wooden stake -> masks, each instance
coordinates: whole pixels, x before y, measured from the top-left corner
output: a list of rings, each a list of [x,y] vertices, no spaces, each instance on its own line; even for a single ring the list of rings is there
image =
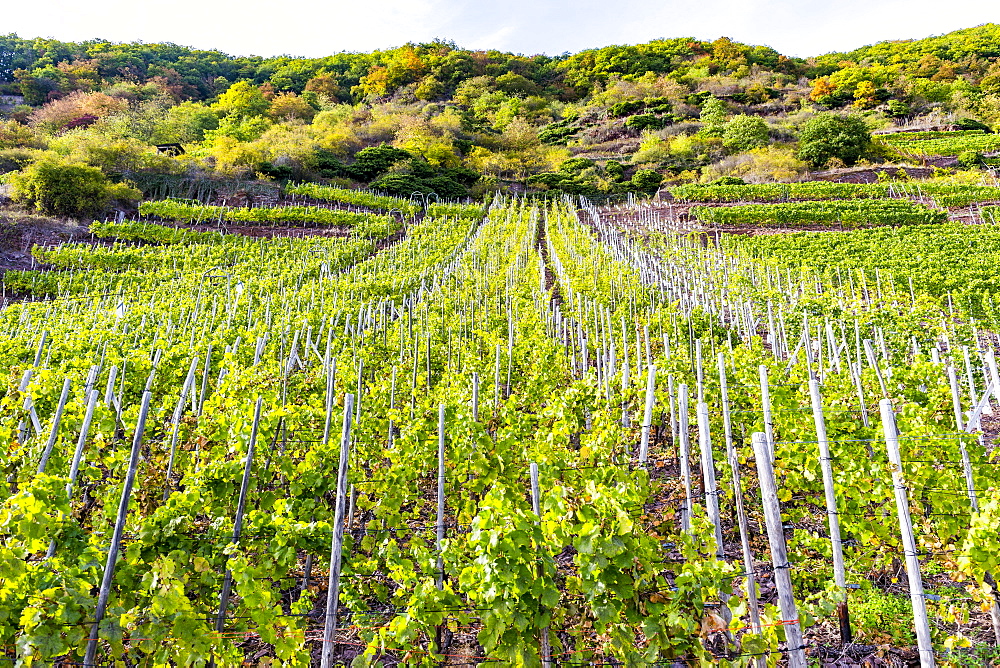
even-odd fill
[[[771,463],[775,458],[772,410],[769,389],[768,368],[764,365],[759,365],[759,374],[762,402],[763,417],[765,432],[767,438],[766,442],[769,449]]]
[[[644,416],[642,427],[639,461],[642,466],[647,462],[650,430],[651,429],[653,408],[655,400],[655,389],[656,367],[649,364],[648,369]]]
[[[699,402],[696,409],[699,433],[699,442],[702,468],[704,500],[709,518],[714,525],[717,545],[717,555],[720,560],[725,560],[725,553],[719,504],[709,422],[708,407],[705,402]]]
[[[682,510],[682,531],[689,534],[691,530],[691,520],[693,507],[691,474],[690,467],[690,450],[688,404],[688,388],[687,384],[680,384],[679,389],[679,401],[678,399],[680,418],[679,430],[680,442],[680,469],[685,491],[685,504]]]
[[[262,404],[262,398],[258,398],[256,402],[252,428],[246,458],[245,465],[234,523],[234,527],[231,544],[238,545],[240,541],[247,494],[251,477],[254,451],[258,434]],[[228,606],[232,582],[232,571],[228,568],[225,573],[218,614],[216,620],[215,629],[217,633],[222,634],[225,627],[226,612]],[[214,665],[214,659],[210,662]]]
[[[53,422],[50,435],[42,454],[37,471],[39,473],[44,473],[53,448],[58,437],[58,432],[71,385],[71,380],[67,377],[64,381],[58,405],[53,418]]]
[[[931,668],[936,665],[931,639],[919,561],[912,526],[907,490],[902,474],[903,469],[899,447],[898,435],[892,403],[889,399],[882,399],[880,403],[880,410],[887,449],[892,471],[892,477],[907,573],[921,668]]]
[[[832,470],[831,457],[823,407],[818,380],[814,379],[809,382],[813,416],[819,449],[819,457],[823,477],[825,497],[833,559],[835,583],[843,595],[843,601],[838,604],[838,616],[841,621],[841,636],[844,644],[852,642],[852,638],[847,597],[846,578],[838,511]]]
[[[445,524],[444,520],[445,514],[445,404],[441,403],[439,407],[438,424],[438,466],[437,501],[436,550],[438,554],[437,559],[437,589],[443,589],[444,570],[443,565],[443,541],[445,537]]]
[[[103,620],[107,607],[109,595],[128,512],[131,495],[138,464],[140,449],[152,394],[148,392],[144,392],[133,440],[129,463],[124,483],[115,525],[99,592],[98,599],[84,660],[84,666],[95,666],[100,624]]]
[[[803,639],[791,581],[784,530],[774,473],[766,434],[757,432],[751,436],[757,464],[758,475],[776,585],[782,625],[786,634],[788,664],[789,668],[807,668]]]
[[[342,560],[343,539],[347,486],[348,462],[350,446],[351,422],[355,397],[351,394],[345,394],[344,412],[338,472],[337,492],[329,574],[323,642],[321,653],[321,668],[332,668],[333,639],[337,625],[337,611],[339,603],[339,591]]]
[[[537,463],[532,462],[530,465],[530,471],[532,502],[533,509],[539,524],[541,519],[540,504],[540,498],[538,476],[538,468]],[[546,668],[553,665],[551,657],[551,651],[549,633],[549,627],[547,626],[541,629],[540,638],[540,647],[541,659],[543,668]],[[538,567],[538,577],[541,578],[544,574],[544,569],[543,564],[540,559]]]
[[[732,477],[732,485],[746,576],[746,588],[751,625],[751,631],[756,634],[760,634],[762,629],[758,601],[754,562],[749,542],[749,532],[743,497],[738,458],[733,442],[729,400],[724,353],[719,353],[718,360],[720,379],[720,391],[728,462]],[[758,656],[755,661],[757,668],[766,668],[766,656]]]

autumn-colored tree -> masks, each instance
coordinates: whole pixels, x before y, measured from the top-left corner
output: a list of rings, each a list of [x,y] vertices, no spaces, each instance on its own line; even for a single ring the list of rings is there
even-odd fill
[[[936,74],[944,62],[937,56],[929,53],[922,56],[917,63],[913,73],[916,76],[929,78]]]
[[[307,92],[312,92],[329,101],[337,101],[341,93],[341,89],[335,75],[328,73],[321,73],[311,78],[306,84],[304,90]]]
[[[445,92],[445,87],[437,78],[432,75],[428,75],[422,79],[414,92],[414,94],[417,99],[429,101],[439,99]]]
[[[269,81],[265,82],[259,86],[260,91],[264,98],[269,102],[273,101],[277,94],[277,90],[273,84]]]
[[[125,100],[102,93],[90,93],[78,91],[47,104],[33,113],[30,118],[31,125],[47,132],[56,132],[69,126],[87,125],[107,116],[124,111],[128,106]]]
[[[833,85],[828,77],[819,77],[814,81],[812,90],[810,93],[809,98],[814,101],[820,101],[826,99],[836,91],[836,87]]]
[[[771,94],[762,82],[757,81],[750,84],[744,91],[745,98],[748,103],[755,104],[760,104],[771,99]]]
[[[712,43],[712,56],[714,61],[721,67],[725,69],[731,69],[741,65],[745,65],[747,60],[744,46],[733,41],[727,37],[720,37]]]
[[[370,68],[368,74],[361,78],[359,85],[362,94],[368,97],[384,97],[400,86],[418,81],[427,69],[425,64],[412,45],[407,45],[389,53],[384,65],[377,65]]]
[[[277,95],[271,102],[269,114],[274,120],[284,120],[297,119],[307,122],[311,121],[317,112],[303,97],[299,96],[294,93],[289,92]]]
[[[387,67],[383,66],[373,66],[366,75],[361,78],[358,87],[363,96],[377,98],[385,96],[389,90],[389,72]]]
[[[876,87],[871,81],[862,81],[856,87],[853,95],[854,99],[853,106],[860,109],[869,109],[877,104],[876,96]]]
[[[954,64],[945,62],[931,78],[932,81],[952,81],[956,79],[958,75]]]
[[[75,60],[71,62],[60,62],[56,67],[65,76],[64,91],[93,91],[101,86],[101,78],[97,70],[96,62],[92,60]]]
[[[186,82],[178,71],[172,68],[152,66],[148,69],[150,75],[148,81],[156,85],[163,93],[171,98],[176,102],[180,102],[183,100],[197,97],[198,93],[197,88]]]
[[[987,73],[980,82],[980,88],[984,93],[996,95],[1000,94],[1000,63],[995,63],[987,72]]]

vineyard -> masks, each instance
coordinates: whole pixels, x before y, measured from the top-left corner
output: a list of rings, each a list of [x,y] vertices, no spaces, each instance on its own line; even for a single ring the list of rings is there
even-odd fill
[[[923,205],[903,200],[857,200],[851,201],[799,202],[794,203],[754,204],[721,207],[695,206],[690,211],[700,222],[720,226],[754,226],[775,225],[785,227],[810,226],[839,226],[847,228],[867,226],[889,226],[943,223],[947,218],[947,212],[929,208]]]
[[[145,222],[94,223],[91,240],[33,249],[38,269],[5,273],[0,364],[7,368],[0,403],[0,617],[0,653],[15,666],[472,666],[791,666],[795,668],[877,656],[882,665],[987,665],[1000,638],[1000,606],[994,576],[1000,566],[1000,466],[988,432],[1000,400],[997,227],[944,222],[947,213],[872,187],[870,198],[843,184],[754,186],[759,195],[701,187],[684,191],[691,202],[766,202],[691,209],[705,223],[859,226],[873,229],[747,237],[626,231],[585,201],[497,197],[487,206],[423,203],[306,185],[295,195],[372,210],[346,211],[305,204],[256,208],[212,207],[180,201],[146,202],[142,214],[180,223],[214,222],[218,232]],[[348,235],[254,238],[226,232],[223,222],[351,227]]]
[[[800,183],[737,185],[703,185],[693,184],[675,187],[670,190],[670,195],[678,202],[719,203],[817,201],[908,199],[930,198],[936,206],[945,208],[969,206],[969,204],[1000,201],[1000,186],[953,183],[864,183],[860,184],[817,181],[809,181]],[[872,203],[864,205],[876,209],[879,204]]]
[[[1000,151],[1000,136],[993,134],[987,134],[979,130],[970,130],[966,131],[914,132],[899,132],[883,136],[886,143],[896,149],[908,153],[915,153],[919,155],[937,155],[954,156],[966,151],[989,152]]]

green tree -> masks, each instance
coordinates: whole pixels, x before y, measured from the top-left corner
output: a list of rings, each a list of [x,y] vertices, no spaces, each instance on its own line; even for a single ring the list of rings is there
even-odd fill
[[[853,165],[870,150],[872,142],[870,131],[861,117],[854,115],[841,115],[829,112],[820,114],[808,120],[804,125],[800,133],[797,157],[808,162],[815,168],[823,168],[831,158],[837,158],[847,165]]]
[[[125,201],[134,201],[141,198],[141,191],[127,185],[112,183],[100,169],[45,156],[20,172],[13,172],[9,178],[13,199],[47,214],[77,217],[93,216],[104,212],[114,200]]]
[[[200,142],[204,139],[206,132],[218,129],[219,125],[219,116],[215,111],[201,103],[188,101],[172,107],[167,111],[165,117],[158,125],[154,138],[155,143],[169,143],[173,142],[184,143]]]
[[[355,161],[349,168],[350,173],[356,178],[363,181],[368,181],[385,173],[398,161],[409,159],[413,156],[409,152],[387,145],[382,145],[366,148],[358,152],[355,156]]]
[[[614,160],[609,160],[605,165],[605,170],[610,177],[616,181],[620,181],[624,179],[625,169],[621,162]]]
[[[650,169],[640,169],[632,176],[631,181],[632,185],[639,191],[652,194],[651,193],[655,192],[663,180],[662,175],[655,171]]]
[[[767,145],[768,141],[768,128],[766,124],[759,116],[745,115],[741,114],[736,116],[726,123],[723,135],[723,142],[726,147],[738,152],[747,151]]]
[[[722,136],[728,114],[728,110],[724,102],[713,96],[706,99],[702,105],[699,120],[704,126],[704,132],[709,135],[714,136]]]
[[[436,78],[432,75],[428,75],[421,80],[414,92],[415,98],[427,101],[437,99],[443,96],[445,91],[444,85]]]
[[[270,103],[259,88],[247,81],[237,81],[220,95],[218,102],[212,107],[222,115],[242,118],[259,117],[265,115],[270,107]]]

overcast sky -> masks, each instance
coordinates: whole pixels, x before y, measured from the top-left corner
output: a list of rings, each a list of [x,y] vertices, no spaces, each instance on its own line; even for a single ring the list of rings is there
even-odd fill
[[[441,37],[469,49],[497,49],[526,54],[556,54],[612,44],[639,43],[662,37],[693,37],[710,40],[723,35],[745,43],[769,45],[785,55],[806,56],[850,49],[886,39],[918,38],[1000,20],[1000,3],[995,0],[840,0],[836,3],[811,0],[346,0],[172,0],[157,2],[150,0],[60,0],[8,1],[0,14],[0,33],[16,33],[22,37],[50,37],[66,41],[100,38],[116,41],[170,42],[199,48],[216,49],[235,55],[281,55],[320,56],[343,51],[367,51]]]

